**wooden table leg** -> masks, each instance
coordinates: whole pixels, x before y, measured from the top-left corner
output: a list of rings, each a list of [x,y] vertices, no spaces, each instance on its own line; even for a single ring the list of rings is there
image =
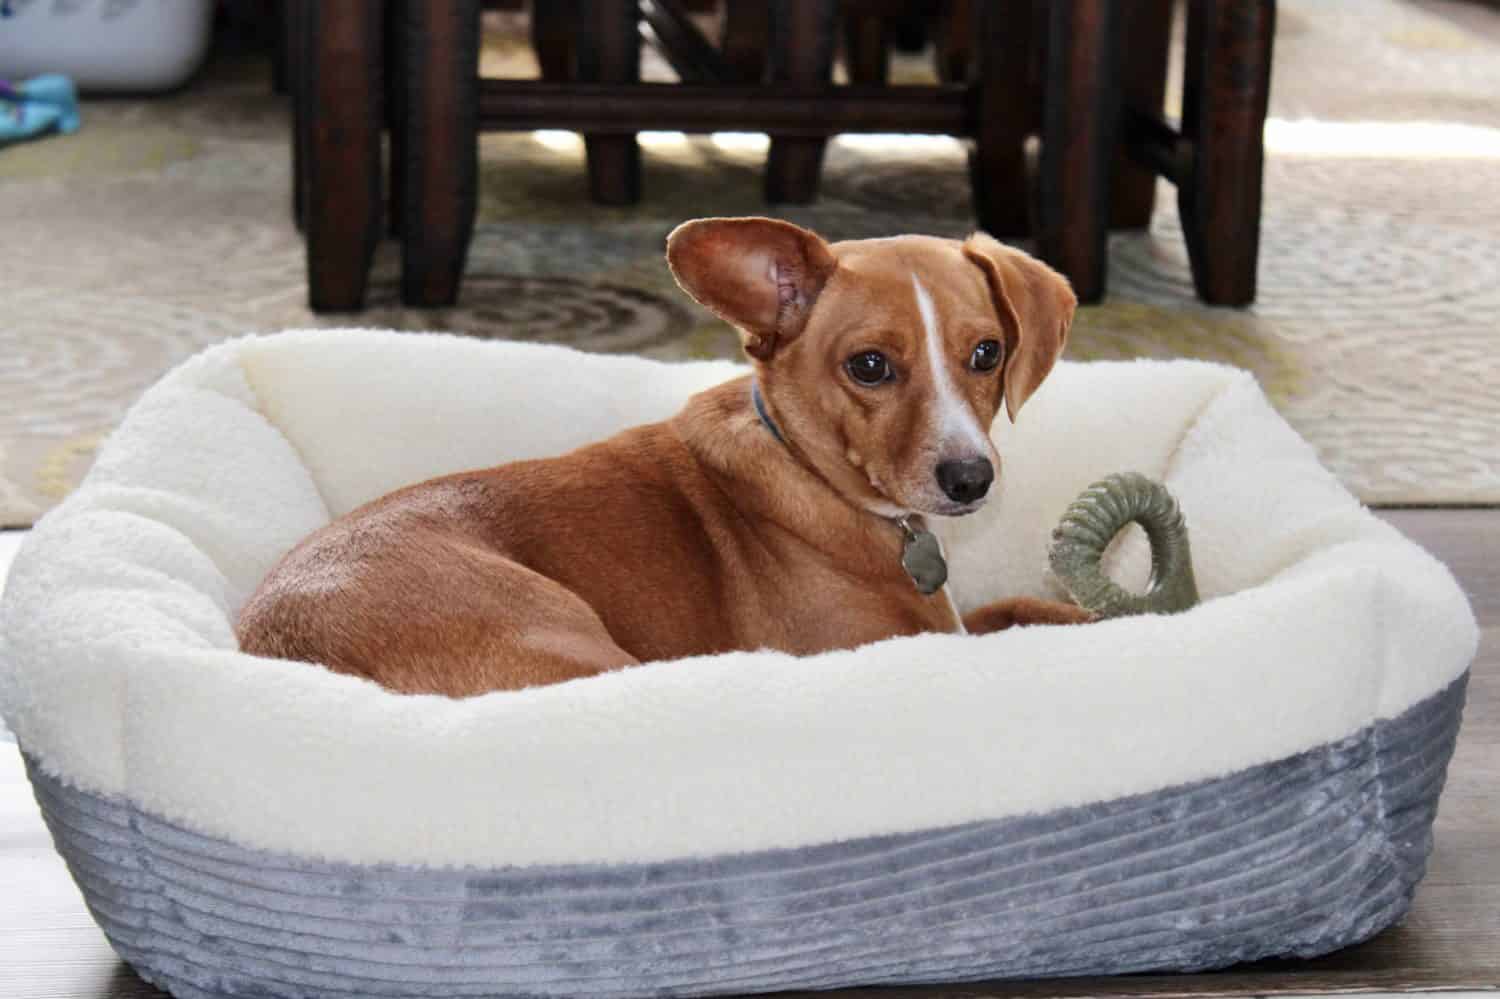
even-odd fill
[[[1045,92],[1038,207],[1038,244],[1041,257],[1068,277],[1080,302],[1093,303],[1103,299],[1106,284],[1110,181],[1120,103],[1116,72],[1120,20],[1117,0],[1062,0],[1049,4]]]
[[[1163,112],[1175,0],[1131,0],[1123,5],[1121,31],[1122,39],[1119,57],[1124,101],[1127,107],[1158,116]],[[1124,142],[1119,142],[1116,149],[1111,200],[1111,228],[1138,229],[1149,227],[1154,210],[1157,179],[1155,171],[1130,157]]]
[[[1009,3],[982,2],[974,16],[977,102],[978,106],[976,140],[969,161],[973,197],[979,226],[996,237],[1009,238],[1025,237],[1032,232],[1031,192],[1025,147],[1027,137],[1036,130],[1042,97],[1033,71],[1039,31],[1045,27],[1032,0]]]
[[[639,13],[636,0],[580,0],[581,16],[579,29],[584,37],[578,48],[577,65],[579,79],[585,82],[614,83],[638,82],[640,65]],[[591,197],[598,203],[612,205],[632,204],[639,200],[641,191],[641,158],[635,135],[606,135],[588,134],[585,139]]]
[[[1220,305],[1244,306],[1255,299],[1263,171],[1263,129],[1267,110],[1275,16],[1275,0],[1189,0],[1182,133],[1194,151],[1190,183],[1179,185],[1179,208],[1197,292],[1206,303]]]
[[[401,292],[405,304],[426,307],[450,305],[457,300],[477,206],[478,141],[478,63],[481,0],[404,0],[404,99],[400,143],[404,167],[402,215],[403,249]]]
[[[290,91],[288,75],[290,64],[295,61],[289,58],[289,52],[298,51],[289,47],[289,12],[287,8],[289,0],[270,0],[268,6],[273,30],[271,63],[272,73],[272,92],[278,95],[288,95]]]
[[[383,5],[385,9],[385,31],[383,89],[385,104],[385,124],[388,140],[387,163],[387,207],[386,220],[389,234],[400,239],[404,229],[403,207],[406,199],[406,171],[408,164],[405,123],[406,105],[406,39],[404,29],[407,0],[387,0]]]
[[[771,33],[769,4],[762,0],[725,0],[721,44],[722,57],[731,68],[735,79],[742,82],[759,82],[764,79],[767,67]]]
[[[771,78],[775,82],[825,84],[831,81],[837,18],[835,0],[780,0],[774,6]],[[765,169],[765,196],[770,203],[808,203],[816,198],[827,139],[773,135]]]
[[[889,72],[887,19],[877,12],[846,11],[843,18],[845,62],[851,83],[857,85],[881,86],[887,84]]]
[[[282,0],[282,46],[287,52],[285,78],[291,113],[292,127],[292,161],[291,168],[293,221],[299,231],[305,229],[306,159],[305,153],[307,129],[305,75],[301,68],[308,57],[307,26],[307,6],[311,0]]]
[[[978,0],[946,0],[941,4],[934,43],[935,68],[939,79],[946,83],[964,83],[968,81],[973,59]]]
[[[576,71],[574,41],[579,15],[577,0],[532,0],[530,16],[531,38],[543,81],[564,82],[574,79]]]
[[[303,152],[305,229],[310,308],[319,311],[355,310],[362,308],[373,251],[383,229],[381,162],[382,5],[361,0],[300,0],[295,6],[304,7],[304,58],[300,72],[303,95]]]

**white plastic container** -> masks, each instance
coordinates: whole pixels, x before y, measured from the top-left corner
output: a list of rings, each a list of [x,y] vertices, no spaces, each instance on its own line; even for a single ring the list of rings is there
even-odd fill
[[[201,65],[210,42],[214,0],[7,0],[8,17],[0,11],[0,77],[16,80],[48,72],[69,75],[84,92],[144,92],[168,90],[183,84]]]

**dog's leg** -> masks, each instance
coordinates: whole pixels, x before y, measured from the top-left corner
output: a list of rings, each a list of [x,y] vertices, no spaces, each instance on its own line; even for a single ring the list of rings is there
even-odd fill
[[[400,549],[360,552],[337,564],[330,554],[353,550],[348,533],[336,533],[292,553],[242,613],[236,630],[242,650],[251,654],[318,663],[334,671],[368,678],[396,692],[461,697],[563,682],[637,664],[639,660],[617,645],[593,607],[567,587],[465,537],[408,532]]]
[[[973,610],[964,616],[964,625],[968,633],[976,635],[985,634],[1016,626],[1044,624],[1083,624],[1098,620],[1094,614],[1074,604],[1029,597],[1018,597],[992,603]]]

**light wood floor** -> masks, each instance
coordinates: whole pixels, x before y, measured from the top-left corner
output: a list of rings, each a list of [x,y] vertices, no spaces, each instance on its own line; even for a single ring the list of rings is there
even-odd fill
[[[1451,565],[1471,597],[1484,634],[1473,672],[1468,709],[1438,823],[1435,852],[1408,922],[1357,948],[1316,961],[1265,963],[1214,974],[849,991],[817,994],[826,997],[867,995],[874,999],[979,999],[986,996],[1235,996],[1280,993],[1322,993],[1500,989],[1500,510],[1386,511],[1382,514]],[[163,995],[140,981],[116,958],[89,917],[42,824],[13,747],[0,744],[0,997],[7,999],[131,999]]]

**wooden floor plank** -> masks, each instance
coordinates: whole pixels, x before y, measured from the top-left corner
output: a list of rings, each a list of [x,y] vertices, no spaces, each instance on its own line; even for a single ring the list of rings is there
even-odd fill
[[[1500,509],[1383,511],[1381,515],[1446,561],[1470,595],[1484,634],[1470,685],[1470,701],[1438,823],[1430,870],[1406,923],[1361,946],[1314,961],[1261,963],[1212,974],[853,990],[812,994],[824,999],[979,999],[983,997],[1199,997],[1413,990],[1500,989],[1500,699]],[[0,996],[10,999],[141,999],[164,995],[146,985],[117,960],[90,919],[60,859],[52,850],[13,747],[0,746]]]

